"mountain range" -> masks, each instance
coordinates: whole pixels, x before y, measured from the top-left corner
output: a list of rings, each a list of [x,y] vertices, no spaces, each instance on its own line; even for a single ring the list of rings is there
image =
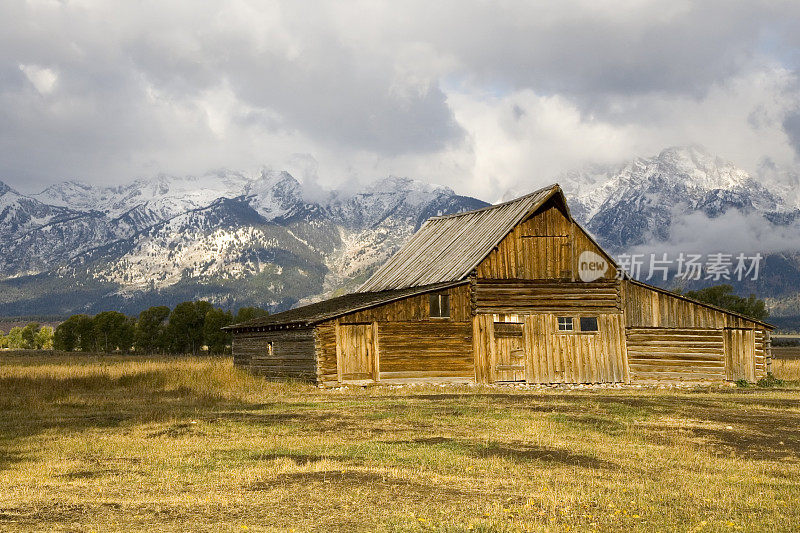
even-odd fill
[[[57,315],[115,309],[132,314],[153,304],[173,305],[182,300],[204,298],[224,307],[258,305],[277,310],[356,288],[429,217],[484,207],[485,201],[456,194],[453,190],[397,176],[379,180],[356,192],[308,190],[286,171],[264,171],[255,177],[227,170],[196,177],[160,176],[110,188],[69,181],[53,185],[37,194],[22,194],[0,181],[0,316]],[[565,190],[573,215],[613,254],[667,250],[748,252],[763,251],[765,258],[760,279],[737,284],[737,290],[767,296],[774,316],[800,315],[800,238],[800,196],[784,182],[766,183],[697,147],[672,147],[651,158],[637,158],[618,166],[583,168],[555,178]],[[530,190],[545,184],[531,181]]]

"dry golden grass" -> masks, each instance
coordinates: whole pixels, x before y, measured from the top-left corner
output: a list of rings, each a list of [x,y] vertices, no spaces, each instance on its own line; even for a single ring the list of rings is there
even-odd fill
[[[771,371],[776,378],[785,380],[800,381],[800,359],[773,359],[772,362]]]
[[[796,389],[599,390],[581,391],[459,387],[377,388],[323,391],[303,384],[272,383],[238,372],[225,359],[152,359],[93,356],[8,356],[0,352],[0,529],[18,530],[397,531],[666,531],[792,531],[800,520],[800,408]]]

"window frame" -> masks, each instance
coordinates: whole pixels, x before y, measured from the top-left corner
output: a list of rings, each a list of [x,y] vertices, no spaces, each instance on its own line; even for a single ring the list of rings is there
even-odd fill
[[[438,319],[451,319],[451,311],[449,299],[449,291],[441,291],[443,292],[429,293],[429,318]],[[443,302],[446,309],[446,315],[442,313]],[[434,302],[436,302],[435,308],[438,314],[434,314]]]
[[[557,331],[560,333],[575,333],[575,324],[574,317],[570,316],[557,316]],[[562,319],[563,321],[563,327],[569,325],[569,330],[565,327],[562,328]]]
[[[579,315],[565,316],[561,316],[556,316],[556,334],[593,335],[597,335],[600,333],[599,324],[599,315]],[[594,319],[597,329],[591,330],[584,330],[583,327],[582,320],[587,318]],[[562,329],[562,326],[566,326],[566,320],[568,320],[571,325],[571,329]]]
[[[578,320],[579,324],[580,332],[584,333],[599,333],[599,322],[598,317],[594,315],[588,316],[580,316]],[[594,329],[584,329],[584,319],[589,319],[594,321]]]

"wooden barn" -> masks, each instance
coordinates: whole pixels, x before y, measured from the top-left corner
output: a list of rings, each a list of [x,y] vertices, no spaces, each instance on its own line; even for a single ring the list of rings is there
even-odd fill
[[[771,325],[618,275],[618,266],[572,218],[560,186],[553,185],[512,201],[461,214],[432,218],[358,290],[354,293],[232,326],[234,365],[271,378],[296,378],[327,386],[343,384],[430,382],[624,383],[657,380],[758,380],[769,370]]]

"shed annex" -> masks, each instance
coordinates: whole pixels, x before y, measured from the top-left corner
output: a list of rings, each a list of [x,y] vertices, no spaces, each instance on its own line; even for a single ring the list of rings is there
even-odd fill
[[[512,201],[465,213],[431,218],[357,292],[228,327],[233,333],[234,365],[271,378],[297,378],[322,385],[446,381],[458,382],[603,383],[660,380],[757,380],[769,370],[771,325],[630,279],[571,216],[562,190],[555,184]]]

